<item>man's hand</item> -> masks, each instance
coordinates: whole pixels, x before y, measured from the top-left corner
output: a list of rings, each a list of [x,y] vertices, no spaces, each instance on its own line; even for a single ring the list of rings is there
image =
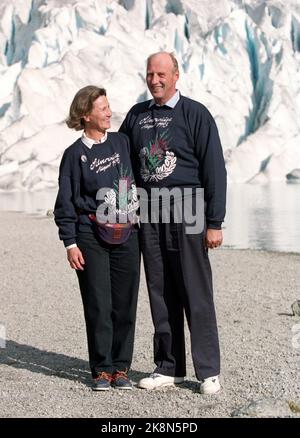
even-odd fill
[[[222,230],[210,229],[208,228],[206,232],[206,234],[205,243],[207,247],[212,249],[221,246],[223,241],[223,237]]]
[[[78,247],[73,247],[75,248],[68,249],[67,252],[67,258],[70,264],[70,267],[77,270],[84,270],[84,268],[83,266],[85,263],[84,259],[80,250]]]

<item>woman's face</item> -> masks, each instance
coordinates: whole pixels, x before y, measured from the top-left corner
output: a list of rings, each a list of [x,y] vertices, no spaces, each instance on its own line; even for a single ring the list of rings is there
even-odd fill
[[[99,96],[94,102],[92,111],[88,115],[84,116],[85,124],[86,129],[92,129],[103,132],[110,128],[110,120],[112,113],[106,96]]]

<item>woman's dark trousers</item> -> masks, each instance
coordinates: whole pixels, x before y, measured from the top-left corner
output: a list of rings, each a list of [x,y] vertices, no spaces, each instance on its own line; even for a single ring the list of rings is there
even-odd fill
[[[85,262],[83,271],[77,271],[82,298],[86,323],[89,357],[90,367],[94,378],[102,371],[112,373],[117,370],[124,371],[129,369],[132,361],[138,290],[139,286],[140,262],[140,255],[137,229],[134,229],[128,241],[120,245],[110,245],[100,241],[93,233],[78,233],[77,244],[83,255]]]

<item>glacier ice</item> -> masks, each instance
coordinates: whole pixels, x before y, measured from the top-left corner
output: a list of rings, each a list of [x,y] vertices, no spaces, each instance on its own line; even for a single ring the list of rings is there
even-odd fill
[[[0,8],[0,190],[37,190],[56,187],[59,162],[62,152],[79,134],[68,129],[64,123],[71,100],[78,89],[89,84],[104,86],[107,90],[113,113],[112,129],[117,129],[130,106],[149,97],[145,81],[145,61],[148,55],[159,50],[174,51],[179,61],[181,76],[178,86],[183,94],[200,101],[208,107],[216,119],[222,140],[230,182],[264,183],[270,181],[299,181],[300,156],[300,3],[296,0],[58,0],[1,0]]]

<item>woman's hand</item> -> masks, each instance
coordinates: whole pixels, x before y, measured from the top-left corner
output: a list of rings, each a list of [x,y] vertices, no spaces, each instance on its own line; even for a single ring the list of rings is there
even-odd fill
[[[67,250],[67,258],[70,264],[70,267],[77,270],[84,270],[84,268],[83,266],[85,263],[84,259],[80,250],[78,247],[74,247]]]

